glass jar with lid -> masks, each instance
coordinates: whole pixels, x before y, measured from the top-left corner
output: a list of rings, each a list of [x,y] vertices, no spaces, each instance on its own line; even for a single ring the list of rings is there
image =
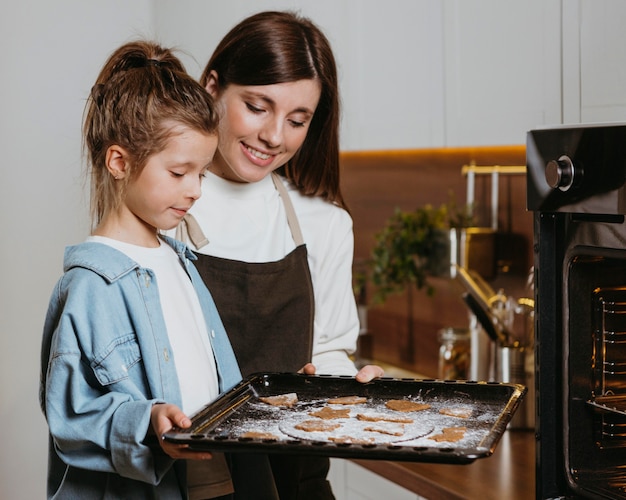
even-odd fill
[[[439,330],[438,335],[438,339],[440,344],[438,366],[438,378],[444,380],[468,380],[470,365],[470,329],[449,327]]]

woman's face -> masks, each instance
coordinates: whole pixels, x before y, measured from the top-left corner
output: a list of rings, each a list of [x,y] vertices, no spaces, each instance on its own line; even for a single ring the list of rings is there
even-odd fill
[[[232,84],[223,89],[218,89],[216,75],[212,75],[207,84],[207,89],[216,100],[220,115],[218,151],[209,170],[219,176],[237,182],[256,182],[283,165],[294,156],[304,141],[320,97],[321,87],[317,80],[307,79],[284,83],[262,86],[243,86]]]

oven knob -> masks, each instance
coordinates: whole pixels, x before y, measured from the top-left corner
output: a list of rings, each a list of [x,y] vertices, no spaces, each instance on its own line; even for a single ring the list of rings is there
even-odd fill
[[[545,171],[545,177],[549,186],[554,189],[558,188],[562,191],[566,191],[570,189],[574,182],[574,166],[571,160],[568,156],[563,155],[557,160],[552,160],[547,163]]]

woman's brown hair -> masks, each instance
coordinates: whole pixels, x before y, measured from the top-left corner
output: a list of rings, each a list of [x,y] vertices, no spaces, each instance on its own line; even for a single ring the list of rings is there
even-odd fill
[[[217,72],[219,91],[231,84],[250,86],[255,85],[269,85],[307,79],[317,79],[321,85],[321,96],[306,137],[301,147],[291,160],[278,171],[284,175],[305,195],[317,195],[346,208],[340,189],[339,174],[339,101],[336,63],[328,40],[319,28],[310,20],[290,12],[268,11],[250,16],[231,29],[218,45],[203,72],[200,83],[206,87],[211,71]]]
[[[90,168],[92,224],[97,225],[105,215],[119,206],[128,181],[137,177],[145,165],[149,157],[163,150],[172,133],[173,124],[182,124],[196,131],[207,134],[217,134],[218,118],[212,98],[205,89],[186,73],[184,66],[171,50],[149,41],[136,41],[125,44],[112,53],[102,69],[86,103],[83,127],[83,142]],[[131,169],[129,176],[119,181],[113,179],[105,165],[107,150],[113,144],[123,147],[129,154]]]

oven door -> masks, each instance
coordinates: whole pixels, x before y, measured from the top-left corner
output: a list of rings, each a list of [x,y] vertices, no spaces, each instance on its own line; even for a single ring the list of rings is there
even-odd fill
[[[563,424],[565,451],[565,474],[571,490],[584,497],[612,498],[626,498],[626,412],[626,343],[626,248],[597,247],[575,244],[566,256],[564,275],[565,286],[564,331],[564,371],[563,378],[565,382]],[[596,233],[606,231],[609,227],[596,223],[591,226],[581,221],[577,226],[578,231]]]
[[[537,498],[626,498],[626,417],[620,410],[626,408],[622,400],[626,395],[626,315],[626,224],[626,123],[550,127],[532,130],[527,135],[527,208],[535,212],[535,337],[537,468]]]

